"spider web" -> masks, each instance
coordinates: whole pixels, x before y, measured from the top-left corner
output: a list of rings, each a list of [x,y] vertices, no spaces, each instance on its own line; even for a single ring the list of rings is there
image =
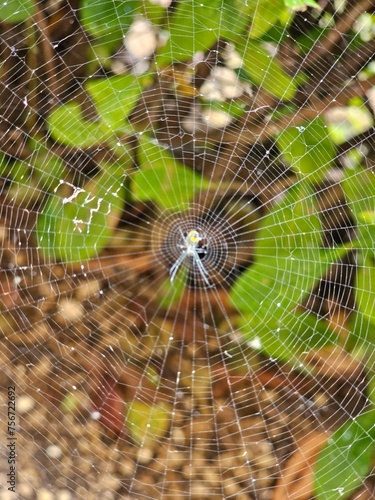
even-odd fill
[[[5,432],[1,444],[1,498],[15,498],[9,487],[8,408],[9,388],[16,387],[16,498],[76,499],[81,498],[309,499],[373,498],[372,457],[374,437],[374,263],[375,185],[372,168],[374,152],[374,49],[373,2],[193,1],[85,1],[23,2],[7,0],[1,8],[1,185],[1,265],[0,269],[2,418]],[[189,231],[197,231],[199,238],[194,256],[189,251]],[[174,281],[170,274],[177,261],[179,265]]]

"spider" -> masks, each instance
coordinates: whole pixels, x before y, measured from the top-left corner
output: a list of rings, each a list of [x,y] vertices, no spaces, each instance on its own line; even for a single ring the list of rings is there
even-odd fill
[[[173,265],[170,270],[170,280],[172,284],[180,267],[186,258],[192,257],[193,264],[197,266],[200,273],[206,284],[210,286],[210,284],[207,278],[208,273],[203,264],[200,258],[199,254],[205,254],[207,250],[198,246],[202,239],[199,234],[197,230],[190,230],[186,237],[184,235],[180,228],[180,232],[183,242],[184,243],[177,246],[182,250],[181,254]]]

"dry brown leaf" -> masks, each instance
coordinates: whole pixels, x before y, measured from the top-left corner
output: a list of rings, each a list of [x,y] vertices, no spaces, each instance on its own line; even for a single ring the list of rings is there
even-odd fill
[[[313,490],[313,465],[319,452],[328,438],[328,434],[324,433],[315,432],[308,437],[303,439],[298,443],[298,447],[294,454],[289,459],[281,476],[277,482],[272,500],[306,500],[312,496]]]

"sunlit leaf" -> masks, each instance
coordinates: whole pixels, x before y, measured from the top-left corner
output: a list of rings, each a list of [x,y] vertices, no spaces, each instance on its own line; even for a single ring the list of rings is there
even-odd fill
[[[253,14],[250,32],[250,37],[255,39],[259,38],[270,30],[277,21],[282,13],[284,12],[285,8],[284,0],[264,0],[259,2]]]
[[[129,115],[135,105],[142,90],[141,85],[141,80],[132,75],[127,75],[93,80],[87,83],[86,87],[95,104],[101,119],[105,123],[107,127],[113,130],[121,129],[124,126],[126,117]]]
[[[333,142],[330,138],[327,132],[327,128],[323,120],[319,117],[309,122],[304,122],[301,126],[288,128],[277,137],[277,145],[285,160],[293,169],[294,171],[307,177],[310,182],[318,182],[324,179],[336,156],[336,148]]]
[[[222,0],[180,0],[176,6],[168,23],[169,38],[167,43],[159,52],[157,59],[158,64],[165,65],[174,60],[183,61],[189,59],[198,51],[204,51],[211,47],[218,38],[221,19]]]
[[[366,256],[361,265],[358,269],[356,275],[356,286],[355,290],[356,304],[359,311],[375,326],[375,269],[373,255],[373,253]]]
[[[374,455],[375,431],[375,414],[373,409],[364,413],[350,420],[333,434],[325,447],[320,454],[315,467],[315,491],[317,500],[330,500],[345,499],[358,487],[369,472],[371,465],[371,459]]]
[[[67,392],[64,397],[61,403],[61,408],[64,413],[76,413],[81,412],[83,408],[85,403],[83,395],[76,391],[73,392]]]
[[[225,114],[234,119],[237,119],[244,115],[246,107],[246,104],[242,102],[233,100],[229,102],[215,101],[216,100],[208,101],[204,101],[202,100],[201,104],[202,112],[203,116],[208,116],[211,111],[217,111]]]
[[[316,260],[309,264],[299,252],[292,260],[284,261],[282,265],[275,259],[267,258],[256,264],[237,281],[231,293],[231,300],[233,304],[241,313],[242,317],[239,321],[243,334],[250,340],[255,337],[259,339],[261,351],[274,358],[289,362],[296,362],[301,354],[307,350],[337,342],[337,338],[322,321],[315,317],[310,317],[300,314],[296,314],[295,309],[326,271],[331,263],[324,255],[320,256],[316,254],[309,256],[322,261]]]
[[[153,200],[161,206],[165,208],[186,209],[187,202],[191,201],[198,190],[204,189],[209,183],[192,170],[184,166],[174,158],[168,150],[146,136],[142,136],[140,142],[138,150],[139,170],[133,177],[134,193],[137,198],[141,200]]]
[[[371,169],[367,169],[358,168],[354,169],[347,169],[346,176],[343,182],[343,188],[353,214],[358,221],[360,217],[360,214],[364,214],[368,212],[372,213],[375,209],[375,172]]]
[[[96,122],[84,120],[82,116],[80,106],[76,103],[68,103],[57,108],[52,112],[48,119],[48,127],[53,139],[66,145],[84,148],[100,144],[110,137],[110,133],[101,126],[100,122]]]
[[[59,184],[61,179],[66,178],[66,170],[64,162],[57,156],[52,154],[49,148],[36,140],[30,140],[30,147],[34,150],[27,161],[33,168],[33,177],[35,178],[38,190],[45,191],[53,191]]]
[[[141,6],[143,15],[151,22],[156,25],[160,24],[165,16],[167,11],[167,6],[157,3],[155,3],[151,0],[144,0]]]
[[[127,411],[126,424],[133,441],[138,445],[147,447],[153,444],[165,435],[170,425],[170,418],[171,416],[169,407],[165,404],[152,404],[134,400]]]
[[[81,18],[83,26],[90,34],[99,39],[101,44],[120,45],[123,39],[140,7],[140,2],[136,0],[83,0],[81,10]]]
[[[132,75],[93,80],[87,83],[86,87],[95,104],[95,120],[86,120],[78,103],[73,102],[57,107],[50,115],[48,119],[48,126],[51,134],[54,139],[66,145],[83,148],[93,146],[108,141],[115,147],[118,142],[115,135],[116,131],[120,133],[127,129],[126,119],[134,107],[142,90],[142,80]]]
[[[246,1],[240,0],[224,0],[222,4],[222,17],[220,25],[219,38],[225,40],[235,42],[242,36],[247,37],[248,35],[246,29],[250,24],[254,23],[254,18],[260,3],[269,2],[269,0],[250,0]]]
[[[29,165],[25,162],[19,161],[14,162],[4,155],[0,154],[0,177],[4,179],[10,180],[17,183],[25,184],[27,181],[30,174],[30,169]]]
[[[306,10],[307,7],[312,7],[321,10],[321,8],[319,4],[314,0],[284,0],[285,5],[289,8],[295,11],[302,11]]]
[[[342,144],[357,136],[357,135],[365,132],[374,126],[374,121],[371,113],[363,104],[362,99],[359,104],[350,106],[333,108],[327,111],[325,117],[329,125],[328,128],[332,140],[337,144]]]
[[[373,251],[375,247],[375,177],[373,170],[367,169],[356,168],[347,170],[345,178],[342,183],[343,188],[349,207],[358,226],[357,237],[359,246],[369,249]]]
[[[305,183],[301,182],[299,184],[288,191],[285,196],[262,221],[262,226],[258,234],[255,254],[259,260],[266,256],[288,258],[293,257],[297,250],[307,255],[309,251],[316,249],[320,250],[322,241],[322,228],[320,219],[316,209],[316,205],[315,198],[311,189]]]
[[[25,21],[35,14],[36,10],[36,3],[32,0],[8,0],[1,3],[0,12],[0,20],[10,23],[16,23],[20,22]]]
[[[260,86],[270,94],[278,98],[286,101],[290,100],[294,97],[297,87],[296,79],[291,78],[280,66],[277,62],[258,41],[252,40],[246,40],[235,44],[243,58],[243,68],[250,76],[254,83]]]
[[[56,193],[50,197],[43,211],[38,218],[37,225],[38,242],[44,253],[54,260],[58,259],[67,262],[77,262],[86,260],[98,254],[110,238],[113,226],[122,209],[125,192],[123,185],[122,169],[118,167],[108,167],[86,184],[83,188],[75,187],[68,183],[62,182]]]
[[[158,299],[160,306],[166,309],[177,303],[181,298],[184,292],[187,280],[188,274],[186,266],[181,266],[172,284],[169,277],[162,283],[161,288],[161,293]]]
[[[375,210],[371,211],[367,211],[361,212],[358,214],[358,219],[365,224],[374,225],[375,225]]]
[[[157,59],[158,64],[164,65],[174,61],[183,61],[189,59],[198,51],[205,51],[212,47],[219,38],[228,41],[236,41],[241,34],[245,32],[246,28],[251,23],[251,17],[256,12],[258,1],[252,0],[245,2],[241,0],[180,0],[177,5],[166,27],[169,34],[169,38],[166,44],[159,52]]]
[[[260,342],[260,349],[270,356],[287,361],[296,361],[302,352],[314,347],[335,343],[337,338],[318,317],[295,312],[298,306],[326,272],[331,264],[339,257],[340,251],[321,249],[321,225],[314,206],[314,198],[306,185],[302,184],[290,191],[283,202],[275,207],[264,221],[257,240],[256,251],[256,261],[236,282],[231,293],[231,302],[241,313],[240,325],[244,334],[250,340],[257,336]]]

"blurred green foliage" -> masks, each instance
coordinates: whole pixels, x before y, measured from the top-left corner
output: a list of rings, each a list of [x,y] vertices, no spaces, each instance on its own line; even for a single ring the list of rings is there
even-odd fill
[[[290,189],[286,195],[262,221],[255,250],[255,262],[236,282],[231,292],[232,303],[241,313],[240,324],[245,335],[250,339],[257,335],[260,342],[261,350],[271,357],[301,366],[300,355],[312,348],[337,342],[337,338],[322,320],[297,312],[297,307],[314,287],[318,278],[324,276],[332,262],[343,254],[343,250],[322,248],[322,230],[320,220],[315,207],[315,199],[311,187],[301,180],[295,188]]]
[[[113,163],[101,162],[94,173],[78,184],[70,177],[69,168],[39,137],[29,137],[30,157],[24,162],[0,156],[0,176],[11,184],[12,194],[23,199],[33,190],[39,190],[46,200],[36,225],[38,243],[47,258],[73,262],[89,259],[99,254],[108,242],[129,194],[133,200],[152,201],[164,209],[182,210],[201,191],[208,187],[207,180],[175,159],[170,151],[160,146],[147,126],[135,132],[129,120],[139,98],[158,72],[171,64],[190,61],[196,53],[217,46],[221,40],[232,43],[243,61],[238,73],[241,79],[261,88],[272,98],[287,104],[296,96],[299,84],[309,79],[307,75],[297,73],[291,76],[273,56],[272,49],[287,32],[296,12],[307,7],[320,8],[314,0],[178,0],[169,10],[146,0],[83,0],[79,18],[90,39],[94,65],[108,57],[121,46],[134,20],[139,16],[147,18],[159,35],[164,34],[164,43],[158,44],[148,73],[143,75],[109,76],[86,80],[85,89],[92,102],[92,108],[84,111],[77,101],[68,102],[54,109],[47,119],[48,134],[55,143],[78,150],[105,147],[112,153]],[[356,237],[350,244],[329,248],[322,247],[323,230],[316,198],[316,184],[322,182],[334,164],[339,144],[362,131],[363,116],[355,112],[364,106],[352,103],[344,121],[335,119],[329,125],[323,115],[275,133],[275,140],[282,159],[295,172],[298,183],[285,193],[262,220],[255,249],[254,262],[238,279],[231,290],[231,303],[240,313],[240,325],[247,340],[258,338],[261,351],[270,357],[289,363],[301,370],[310,370],[301,357],[306,350],[339,343],[340,339],[322,319],[300,309],[300,304],[327,273],[331,264],[356,248],[358,267],[355,290],[356,310],[353,321],[358,325],[372,325],[364,336],[356,330],[355,352],[365,354],[369,370],[373,369],[374,359],[367,358],[368,347],[374,345],[375,319],[375,281],[374,258],[375,226],[375,183],[373,171],[359,166],[347,170],[341,184],[355,223]],[[334,433],[318,460],[315,473],[316,495],[319,500],[346,499],[368,472],[374,445],[374,412],[371,407],[367,412],[352,420]],[[169,408],[134,402],[128,413],[129,430],[134,442],[153,441],[165,433],[169,425]],[[7,0],[0,10],[0,20],[15,23],[26,21],[36,13],[33,0]],[[240,100],[201,102],[207,108],[224,110],[233,118],[242,118],[246,112]],[[314,28],[295,41],[302,54],[308,52],[328,26]],[[136,153],[132,155],[127,144],[130,136],[137,136]],[[282,109],[293,114],[297,108],[292,105]]]
[[[373,458],[375,437],[375,414],[374,409],[366,411],[357,417],[350,420],[336,431],[331,437],[319,457],[316,465],[315,486],[316,497],[320,500],[336,500],[340,498],[347,498],[361,484],[363,479],[370,472],[371,464]]]
[[[300,126],[296,127],[289,127],[278,135],[277,140],[278,147],[286,162],[294,170],[303,177],[307,176],[310,182],[316,182],[323,181],[328,171],[332,166],[335,159],[337,150],[336,146],[327,131],[327,127],[324,121],[320,116],[310,121],[304,123]]]
[[[167,432],[171,421],[171,410],[169,406],[164,403],[152,403],[152,404],[134,400],[128,409],[126,419],[128,430],[133,441],[140,446],[151,447]]]
[[[174,159],[170,152],[165,148],[145,135],[142,135],[139,141],[138,157],[139,163],[139,170],[133,177],[133,192],[136,197],[141,200],[153,200],[161,207],[169,209],[180,210],[186,210],[188,206],[188,202],[192,200],[197,192],[207,188],[209,184],[208,180],[189,169],[185,168],[183,164]]]
[[[22,22],[26,20],[36,13],[36,6],[34,0],[8,0],[3,2],[2,2],[0,10],[0,20],[5,21],[11,23],[17,23]]]

